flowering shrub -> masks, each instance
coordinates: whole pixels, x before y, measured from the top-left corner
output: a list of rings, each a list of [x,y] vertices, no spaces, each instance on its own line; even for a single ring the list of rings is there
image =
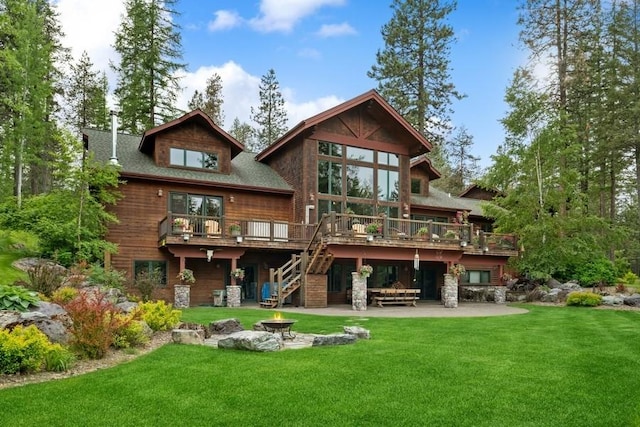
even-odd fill
[[[232,270],[230,276],[235,279],[237,280],[241,280],[244,279],[245,275],[245,274],[244,270],[240,268],[235,268],[237,269]]]
[[[192,284],[196,281],[192,270],[188,269],[183,269],[177,276],[178,280],[179,279],[182,284]]]
[[[236,221],[232,221],[234,222],[230,222],[229,229],[230,232],[239,232],[241,229],[240,224]]]
[[[362,265],[360,268],[359,273],[362,277],[366,278],[370,276],[371,275],[373,271],[373,267],[370,265]]]

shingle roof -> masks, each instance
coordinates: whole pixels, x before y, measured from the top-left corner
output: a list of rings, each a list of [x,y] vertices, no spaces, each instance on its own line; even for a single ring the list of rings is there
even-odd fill
[[[425,196],[411,195],[411,204],[423,207],[429,207],[445,209],[462,210],[470,211],[470,215],[483,216],[481,204],[483,200],[456,197],[431,186],[429,190],[429,196]]]
[[[116,156],[124,174],[146,175],[150,177],[163,177],[169,179],[189,180],[225,186],[261,188],[278,191],[293,192],[292,187],[270,167],[255,160],[255,153],[242,152],[231,161],[231,173],[228,175],[195,170],[176,168],[168,168],[157,166],[151,157],[139,151],[138,148],[141,140],[141,136],[118,134]],[[94,129],[84,129],[84,133],[89,137],[89,150],[94,153],[96,160],[107,163],[111,156],[112,135],[110,131],[102,131]]]

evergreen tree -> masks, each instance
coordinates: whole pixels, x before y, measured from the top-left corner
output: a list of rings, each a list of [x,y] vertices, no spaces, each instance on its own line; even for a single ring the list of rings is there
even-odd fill
[[[93,65],[86,51],[82,54],[77,64],[72,64],[71,69],[72,73],[69,87],[67,95],[68,103],[70,108],[69,115],[69,119],[74,129],[79,132],[82,128],[89,127],[93,127],[104,130],[108,129],[109,125],[109,113],[106,99],[108,88],[108,83],[105,74],[93,69]]]
[[[257,123],[256,133],[257,139],[255,150],[260,151],[269,146],[287,131],[287,114],[284,105],[284,100],[279,88],[279,84],[274,70],[270,69],[266,74],[262,76],[259,88],[259,94],[260,104],[257,109],[251,108],[251,119]]]
[[[456,1],[424,0],[394,0],[391,6],[394,12],[393,17],[381,30],[385,45],[384,49],[377,52],[376,63],[366,75],[378,81],[378,90],[383,97],[420,132],[436,143],[442,140],[448,129],[452,99],[461,99],[462,95],[458,93],[450,77],[450,46],[454,40],[453,28],[446,23],[447,16],[456,9]]]
[[[470,153],[473,146],[473,137],[469,135],[467,130],[463,125],[458,131],[454,137],[447,143],[447,155],[452,172],[444,180],[441,179],[436,182],[447,181],[447,188],[442,188],[453,194],[459,194],[475,179],[479,177],[479,167],[478,163],[480,158]]]
[[[223,102],[224,102],[222,94],[222,78],[215,72],[207,81],[207,83],[204,94],[196,90],[188,105],[189,110],[199,109],[206,113],[217,125],[222,126],[224,119],[224,115],[222,107]]]
[[[118,77],[115,93],[118,103],[121,129],[130,133],[137,134],[155,126],[175,118],[178,113],[175,104],[180,89],[177,74],[186,68],[181,62],[181,37],[175,19],[177,13],[174,8],[177,0],[127,0],[125,4],[126,12],[117,31],[114,48],[121,58],[118,65],[111,64]]]
[[[247,123],[241,122],[237,116],[233,122],[231,127],[229,130],[229,134],[244,145],[247,151],[254,152],[258,152],[255,142],[254,136],[255,132],[253,128]]]

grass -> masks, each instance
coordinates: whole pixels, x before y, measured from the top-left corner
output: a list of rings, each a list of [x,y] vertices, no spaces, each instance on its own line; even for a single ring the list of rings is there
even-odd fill
[[[155,426],[174,425],[197,426],[385,426],[640,426],[640,313],[584,308],[527,306],[529,314],[500,317],[474,318],[359,319],[292,314],[286,316],[296,319],[295,332],[338,333],[343,325],[360,325],[370,330],[373,339],[346,346],[312,348],[271,353],[255,353],[214,349],[202,346],[168,345],[126,364],[74,378],[0,390],[0,425],[23,426]],[[182,320],[204,323],[230,317],[239,318],[247,330],[255,322],[266,317],[264,310],[214,308],[185,309]]]

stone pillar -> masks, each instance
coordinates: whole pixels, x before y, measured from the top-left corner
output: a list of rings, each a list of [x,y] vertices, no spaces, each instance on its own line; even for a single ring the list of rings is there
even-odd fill
[[[357,272],[352,272],[352,310],[357,311],[366,311],[367,307],[367,278],[362,276]]]
[[[505,304],[506,302],[506,286],[499,286],[494,288],[494,297],[495,303],[500,304]]]
[[[237,285],[230,285],[226,287],[227,293],[226,291],[227,297],[227,307],[241,307],[241,287]]]
[[[174,308],[179,309],[185,308],[189,308],[190,304],[190,285],[175,284],[174,287]]]
[[[445,308],[458,308],[458,279],[456,276],[449,274],[444,274],[444,286],[442,292],[443,300]]]

